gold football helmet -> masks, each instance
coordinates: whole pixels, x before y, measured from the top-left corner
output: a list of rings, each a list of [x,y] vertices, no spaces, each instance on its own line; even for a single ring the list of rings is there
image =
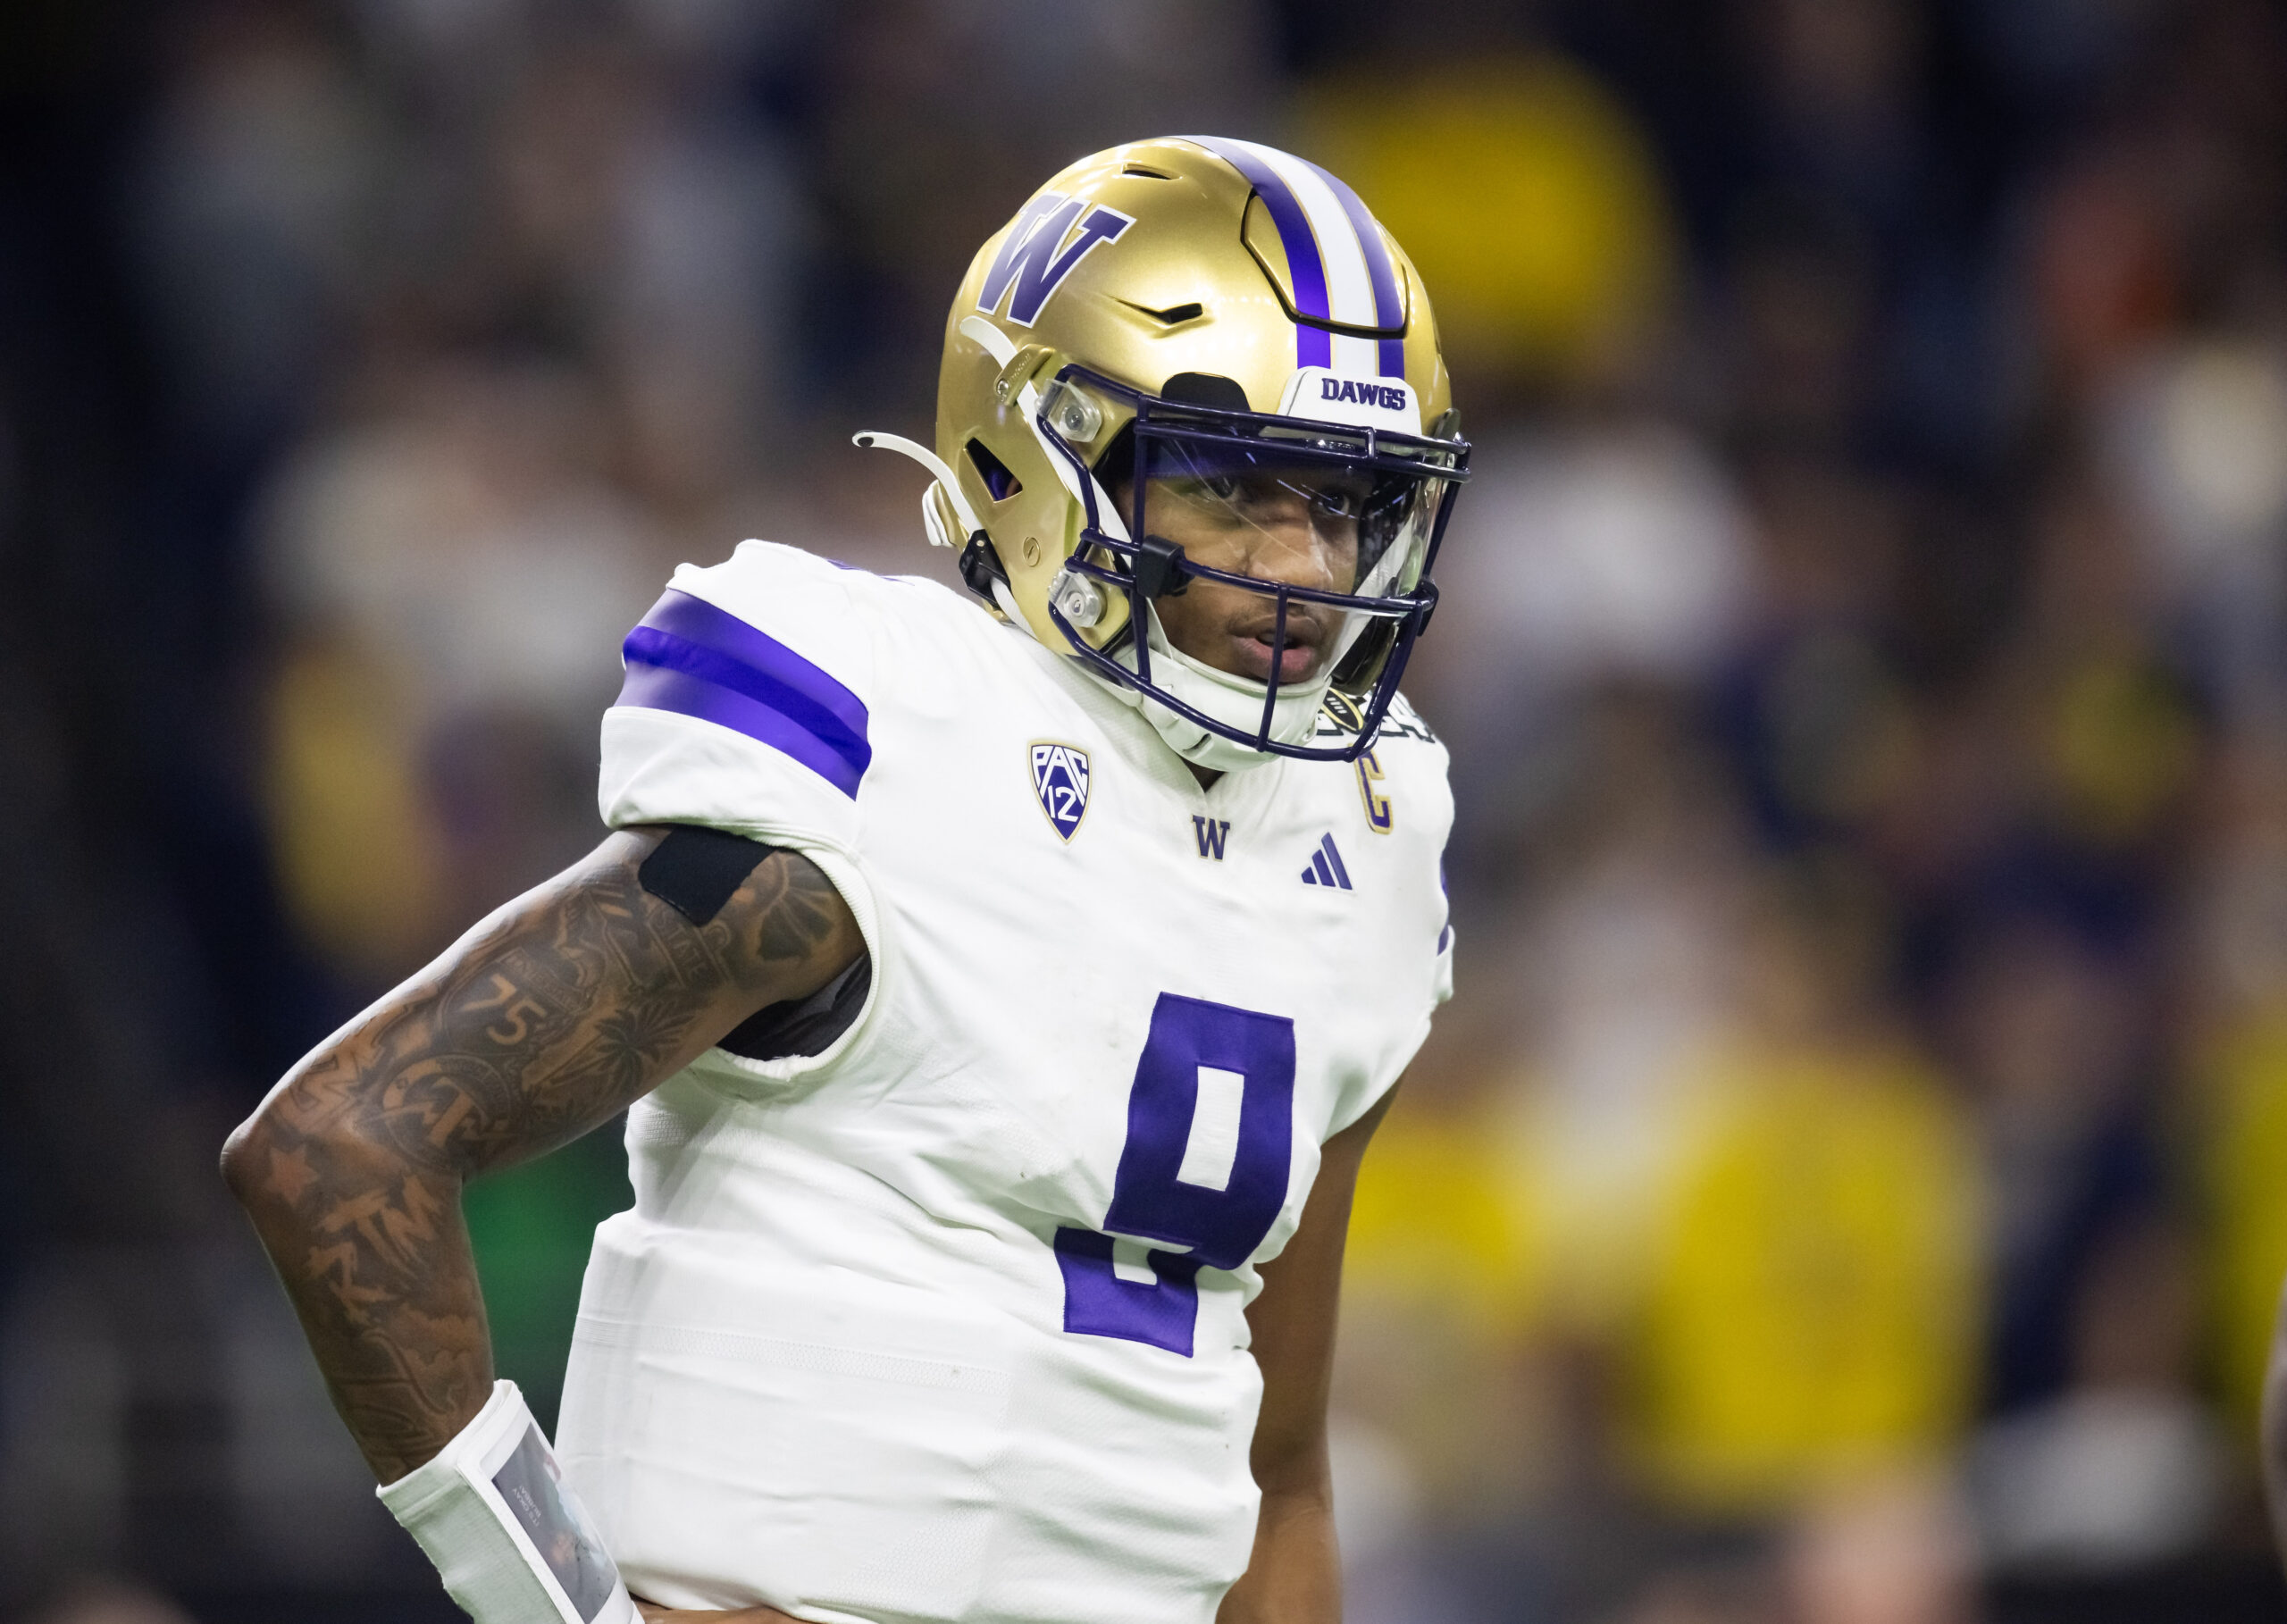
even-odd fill
[[[1306,161],[1257,144],[1216,138],[1170,138],[1127,145],[1083,159],[1052,179],[976,255],[948,316],[934,452],[886,433],[856,437],[915,456],[937,475],[922,503],[931,540],[960,549],[963,579],[996,610],[1085,666],[1138,707],[1174,749],[1200,766],[1227,771],[1278,756],[1349,759],[1370,745],[1437,599],[1428,573],[1467,458],[1428,299],[1412,264],[1345,184]],[[1262,599],[1262,679],[1236,675],[1185,654],[1166,637],[1159,603],[1201,579],[1238,588]],[[1343,721],[1321,743],[1320,709]]]

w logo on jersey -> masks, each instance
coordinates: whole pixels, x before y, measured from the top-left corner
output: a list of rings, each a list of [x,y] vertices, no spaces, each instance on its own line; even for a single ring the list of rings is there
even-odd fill
[[[1114,240],[1134,223],[1132,217],[1102,205],[1089,208],[1086,199],[1045,191],[1035,198],[1008,230],[984,276],[977,301],[979,311],[996,314],[1005,296],[1009,298],[1008,318],[1019,326],[1031,327],[1048,297],[1093,249],[1102,243]],[[1062,246],[1076,222],[1079,234],[1068,248]]]
[[[1086,809],[1090,785],[1089,758],[1085,751],[1072,746],[1051,742],[1033,744],[1030,748],[1031,773],[1037,798],[1043,809],[1061,839],[1068,842],[1079,825]]]

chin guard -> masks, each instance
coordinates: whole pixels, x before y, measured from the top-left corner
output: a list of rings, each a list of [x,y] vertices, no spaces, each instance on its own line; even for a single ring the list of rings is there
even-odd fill
[[[448,1593],[477,1624],[638,1624],[638,1612],[614,1562],[594,1531],[576,1497],[563,1485],[552,1451],[513,1382],[500,1380],[482,1410],[436,1457],[395,1482],[379,1487],[377,1495],[434,1562]]]

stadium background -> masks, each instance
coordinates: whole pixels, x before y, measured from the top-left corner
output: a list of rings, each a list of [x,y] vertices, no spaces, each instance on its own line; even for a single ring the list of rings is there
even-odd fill
[[[1416,257],[1437,301],[1478,464],[1439,573],[1447,598],[1410,691],[1454,749],[1460,992],[1368,1166],[1355,1229],[1335,1437],[1355,1624],[1947,1624],[2282,1617],[2255,1485],[2250,1420],[2287,1240],[2287,39],[2262,0],[915,0],[821,7],[747,0],[19,0],[0,15],[0,1619],[61,1624],[261,1624],[452,1617],[333,1422],[283,1301],[213,1173],[222,1135],[296,1055],[478,914],[592,843],[592,731],[616,683],[616,645],[673,565],[764,534],[873,568],[947,573],[920,545],[912,471],[847,446],[859,426],[926,435],[943,305],[971,249],[1068,158],[1129,136],[1201,129],[1289,145],[1347,176]],[[608,1134],[472,1193],[502,1363],[550,1410],[588,1225],[625,1198]]]

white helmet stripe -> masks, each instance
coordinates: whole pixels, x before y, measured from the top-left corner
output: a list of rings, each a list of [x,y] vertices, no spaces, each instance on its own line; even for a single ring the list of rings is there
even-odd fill
[[[1345,376],[1361,378],[1375,377],[1378,367],[1378,345],[1376,340],[1348,334],[1333,334],[1331,371]]]
[[[1379,373],[1385,378],[1403,378],[1405,373],[1405,303],[1387,244],[1384,240],[1378,225],[1358,196],[1347,184],[1317,164],[1307,164],[1339,200],[1363,249],[1374,289],[1378,318],[1374,324],[1384,334],[1378,340]]]

